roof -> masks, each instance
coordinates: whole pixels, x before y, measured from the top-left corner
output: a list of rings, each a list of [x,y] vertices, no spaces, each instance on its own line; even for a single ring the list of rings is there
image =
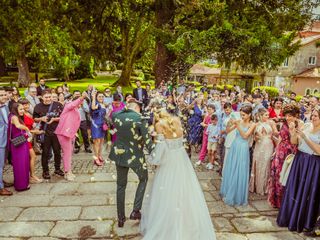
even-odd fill
[[[313,35],[306,37],[297,38],[296,41],[299,41],[300,39],[300,44],[302,45],[306,45],[320,39],[320,33],[315,34],[317,35]]]
[[[296,38],[294,42],[301,40],[301,45],[306,45],[320,39],[320,21],[313,21],[310,25],[306,26],[303,30],[298,33],[298,38]]]
[[[191,67],[190,72],[191,75],[220,75],[221,73],[221,68],[216,68],[208,67],[204,65],[200,64],[196,64]]]
[[[320,78],[320,67],[313,67],[313,68],[306,70],[300,73],[301,74],[294,75],[295,78]]]

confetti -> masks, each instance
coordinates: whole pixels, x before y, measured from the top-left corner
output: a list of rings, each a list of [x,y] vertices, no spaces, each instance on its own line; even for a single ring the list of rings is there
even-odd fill
[[[145,162],[143,165],[143,169],[146,170],[147,168],[147,164]]]
[[[118,149],[116,146],[114,149],[116,155],[119,155],[125,153],[125,149]]]

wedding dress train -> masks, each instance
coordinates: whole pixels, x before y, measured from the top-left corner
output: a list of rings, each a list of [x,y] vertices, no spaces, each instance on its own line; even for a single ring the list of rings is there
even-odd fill
[[[142,210],[142,218],[140,228],[144,240],[216,240],[215,234],[211,219],[202,190],[190,160],[184,148],[182,138],[174,139],[165,139],[163,135],[159,135],[155,150],[151,153],[149,161],[151,164],[158,165],[150,191],[146,193]]]

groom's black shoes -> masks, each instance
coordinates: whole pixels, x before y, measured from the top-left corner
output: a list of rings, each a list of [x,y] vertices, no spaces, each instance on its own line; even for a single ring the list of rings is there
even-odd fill
[[[133,220],[140,220],[141,218],[141,214],[139,210],[133,210],[131,214],[130,215],[130,219]]]
[[[126,220],[126,217],[121,217],[123,218],[119,218],[118,221],[118,227],[121,228],[123,227]]]

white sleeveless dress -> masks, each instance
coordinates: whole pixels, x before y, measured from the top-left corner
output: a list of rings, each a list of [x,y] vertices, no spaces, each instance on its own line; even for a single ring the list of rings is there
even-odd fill
[[[144,240],[216,240],[215,234],[211,219],[202,190],[190,160],[184,148],[182,138],[174,139],[165,139],[163,135],[159,135],[155,150],[151,153],[149,161],[151,164],[158,165],[150,192],[146,193],[142,210],[142,216],[140,228]]]

